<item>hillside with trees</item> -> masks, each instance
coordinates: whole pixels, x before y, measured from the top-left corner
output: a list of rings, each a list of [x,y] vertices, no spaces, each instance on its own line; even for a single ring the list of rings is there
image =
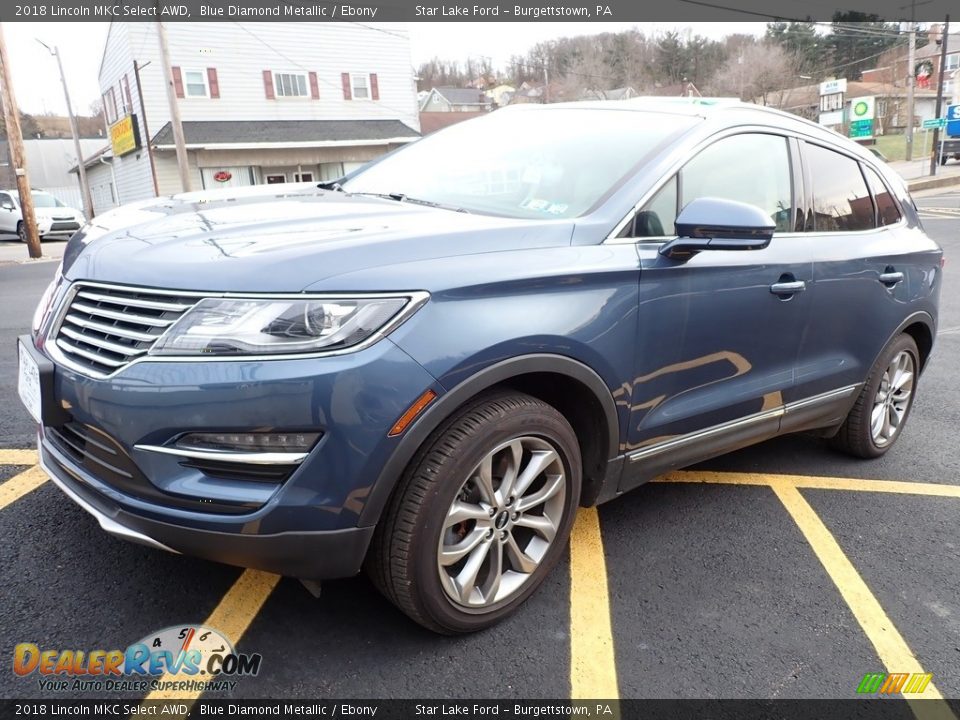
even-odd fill
[[[536,44],[526,54],[514,56],[502,67],[494,69],[489,58],[434,59],[418,67],[419,89],[444,86],[489,87],[503,83],[518,87],[525,83],[536,86],[549,82],[552,99],[576,99],[592,92],[596,93],[629,86],[643,94],[692,82],[702,95],[733,96],[775,105],[782,90],[836,76],[856,80],[888,49],[907,42],[897,23],[888,23],[873,15],[853,12],[836,14],[831,22],[770,22],[763,37],[735,33],[717,41],[688,31],[647,34],[635,28],[624,32],[560,38]]]

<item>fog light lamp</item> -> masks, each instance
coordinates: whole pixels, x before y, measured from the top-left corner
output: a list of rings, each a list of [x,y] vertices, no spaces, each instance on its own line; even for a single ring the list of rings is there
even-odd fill
[[[182,449],[239,452],[276,452],[305,453],[310,451],[322,433],[311,433],[291,432],[283,433],[269,432],[221,432],[219,433],[188,433],[177,440],[176,447]]]

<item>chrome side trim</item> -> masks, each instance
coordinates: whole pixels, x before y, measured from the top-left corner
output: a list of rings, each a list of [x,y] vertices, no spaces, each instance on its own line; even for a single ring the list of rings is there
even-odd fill
[[[781,417],[804,408],[812,407],[851,395],[860,388],[861,384],[855,384],[816,395],[775,408],[684,435],[627,454],[627,458],[632,462],[691,444],[707,438],[745,427],[770,419]]]
[[[626,456],[632,462],[697,442],[704,439],[736,429],[749,426],[766,420],[779,418],[784,415],[784,406],[776,408],[717,425],[709,428],[684,435],[636,451]]]
[[[194,459],[260,465],[299,465],[306,459],[309,453],[267,452],[238,452],[205,450],[137,444],[134,449]]]
[[[175,550],[144,534],[120,524],[97,509],[81,497],[61,480],[47,465],[43,459],[43,452],[38,438],[38,445],[39,465],[52,481],[71,500],[95,518],[102,529],[108,533],[126,540],[179,555],[179,551]]]
[[[830,391],[797,401],[791,403],[787,403],[784,407],[786,414],[803,408],[816,406],[830,401],[851,395],[857,391],[861,386],[860,384],[853,384],[836,390]]]

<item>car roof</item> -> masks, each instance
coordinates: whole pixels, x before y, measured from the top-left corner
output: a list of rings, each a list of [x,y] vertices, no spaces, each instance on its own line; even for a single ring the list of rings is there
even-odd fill
[[[677,115],[703,119],[718,129],[740,125],[761,125],[784,130],[790,130],[843,148],[876,165],[877,158],[864,147],[835,131],[804,118],[775,108],[744,102],[736,98],[643,96],[627,100],[611,101],[595,100],[548,104],[524,104],[508,106],[502,110],[521,111],[537,110],[545,113],[555,109],[573,109],[615,111]]]

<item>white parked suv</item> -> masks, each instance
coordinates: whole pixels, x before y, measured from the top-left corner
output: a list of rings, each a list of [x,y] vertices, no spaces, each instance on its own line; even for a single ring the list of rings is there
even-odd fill
[[[58,238],[67,239],[85,223],[84,215],[79,211],[64,204],[49,193],[39,190],[31,190],[40,240],[48,238]],[[21,210],[18,191],[14,190],[0,191],[0,233],[16,233],[22,242],[26,242],[26,232]]]

